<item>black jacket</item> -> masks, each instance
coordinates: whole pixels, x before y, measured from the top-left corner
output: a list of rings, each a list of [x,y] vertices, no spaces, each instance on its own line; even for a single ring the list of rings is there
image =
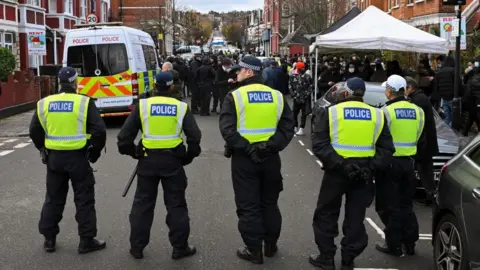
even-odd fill
[[[418,153],[424,153],[427,145],[426,144],[426,134],[425,130],[426,126],[426,122],[424,125],[425,125],[422,133],[420,136],[419,140],[417,142],[417,155],[418,157]],[[406,101],[407,99],[402,94],[402,96],[395,98],[386,102],[386,106],[388,106],[397,102],[402,101]],[[426,118],[426,114],[424,112],[424,114]],[[417,105],[417,106],[421,108],[421,107]]]
[[[93,100],[90,97],[89,101],[87,115],[87,124],[86,128],[87,134],[91,134],[91,138],[89,140],[86,147],[92,146],[92,151],[94,156],[98,155],[99,156],[106,143],[106,127],[104,122]],[[37,108],[34,113],[30,124],[29,131],[30,137],[36,148],[40,150],[45,147],[44,140],[45,142],[45,132],[42,126],[38,117]]]
[[[441,98],[447,100],[452,100],[454,96],[454,81],[455,75],[454,77],[455,72],[453,67],[443,67],[436,73],[435,77],[435,81],[434,90],[433,92]]]
[[[140,117],[139,107],[138,105],[134,107],[131,113],[126,120],[122,128],[117,136],[117,143],[118,149],[120,154],[134,156],[138,146],[135,145],[135,140],[137,136],[139,130],[142,130],[142,123]],[[200,154],[200,150],[201,132],[196,122],[194,117],[189,108],[188,107],[182,124],[182,128],[186,136],[186,142],[188,146],[188,150],[190,151],[192,156],[195,157]],[[191,150],[195,150],[196,153],[192,153]],[[183,147],[182,143],[179,147]]]
[[[319,93],[323,94],[324,93],[334,85],[328,85],[329,82],[333,82],[334,84],[338,82],[342,81],[342,74],[340,74],[339,70],[335,70],[329,69],[325,71],[324,72],[324,73],[320,75],[320,79],[318,81],[318,85],[317,85]]]
[[[479,100],[480,96],[480,72],[476,72],[469,80],[467,86],[467,90],[465,94],[465,97],[474,97]]]
[[[314,134],[312,140],[312,150],[322,163],[324,171],[335,170],[340,170],[342,165],[346,159],[336,152],[331,144],[329,122],[329,115],[328,108],[319,107],[315,111],[315,119]],[[385,123],[376,143],[376,153],[372,160],[375,169],[383,171],[388,169],[388,168],[391,163],[393,154],[395,151],[393,140],[387,125]],[[358,97],[351,97],[343,102],[352,101],[359,101],[363,102],[363,99]],[[354,159],[364,161],[369,159]]]
[[[220,91],[223,91],[227,92],[231,90],[232,86],[232,84],[227,82],[230,79],[236,79],[236,74],[233,72],[227,72],[222,68],[224,67],[221,67],[217,70],[216,75],[215,82],[216,88],[217,86]]]
[[[438,146],[436,125],[432,107],[431,103],[429,99],[422,90],[416,90],[408,96],[411,102],[416,105],[423,109],[425,116],[425,124],[423,132],[425,139],[427,145],[423,148],[417,148],[417,159],[421,160],[424,159],[429,159],[434,156],[438,154],[439,151]]]
[[[212,85],[215,81],[216,73],[212,66],[207,65],[203,65],[198,69],[197,70],[195,76],[196,81],[198,86],[208,85]]]
[[[220,131],[227,145],[227,147],[238,153],[246,153],[251,146],[247,139],[246,139],[239,134],[237,130],[237,116],[235,104],[232,94],[230,91],[225,98],[219,120]],[[277,153],[283,150],[290,142],[294,135],[294,123],[293,114],[287,102],[284,102],[284,108],[275,133],[267,142],[267,145],[271,152]],[[256,77],[242,81],[239,87],[252,84],[261,84],[261,78]]]

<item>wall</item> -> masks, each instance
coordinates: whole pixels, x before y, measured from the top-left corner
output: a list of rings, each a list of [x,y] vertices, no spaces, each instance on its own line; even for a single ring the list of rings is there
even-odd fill
[[[44,86],[45,79],[41,77],[35,77],[31,71],[18,71],[11,75],[10,76],[7,82],[0,82],[1,89],[0,100],[0,111],[11,107],[19,105],[28,103],[37,102],[40,98],[42,89]]]

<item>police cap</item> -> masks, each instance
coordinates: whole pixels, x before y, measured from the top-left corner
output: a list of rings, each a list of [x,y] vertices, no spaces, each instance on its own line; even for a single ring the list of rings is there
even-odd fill
[[[246,56],[242,58],[242,59],[238,64],[232,68],[232,72],[234,70],[238,70],[242,68],[244,68],[252,70],[256,72],[260,72],[262,68],[262,63],[259,59],[254,56]]]
[[[159,72],[156,76],[155,81],[155,85],[158,90],[168,90],[168,89],[173,83],[173,77],[171,73],[169,72]]]
[[[63,67],[59,70],[58,74],[58,78],[60,83],[73,83],[77,81],[78,75],[75,69],[71,67]]]

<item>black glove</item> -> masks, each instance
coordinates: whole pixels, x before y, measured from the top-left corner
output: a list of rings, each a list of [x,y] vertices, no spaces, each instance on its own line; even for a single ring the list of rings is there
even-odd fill
[[[361,169],[360,168],[357,164],[343,164],[341,167],[341,169],[345,175],[347,177],[351,180],[353,180],[357,178],[359,174]]]
[[[224,155],[226,158],[230,158],[232,155],[233,154],[231,149],[226,145],[224,147]]]
[[[265,142],[261,143],[259,143],[252,145],[247,149],[247,153],[251,159],[254,163],[261,163],[265,161],[270,154],[271,153],[268,148]]]
[[[201,147],[198,145],[189,145],[185,156],[182,161],[182,165],[185,166],[189,164],[193,161],[194,158],[199,156],[201,152]]]
[[[132,154],[132,158],[137,159],[137,160],[143,158],[145,155],[145,149],[144,149],[142,144],[140,144],[136,146],[135,149],[134,153]]]
[[[40,148],[40,153],[41,159],[43,164],[47,164],[48,156],[48,152],[46,148],[42,148],[41,150]]]
[[[93,147],[91,146],[90,145],[87,149],[87,159],[92,163],[96,163],[101,155],[101,151],[95,151]]]
[[[182,163],[183,166],[189,165],[193,161],[194,157],[188,154],[183,158]]]
[[[373,179],[373,172],[370,168],[364,167],[360,169],[359,173],[359,177],[364,180],[368,185]]]

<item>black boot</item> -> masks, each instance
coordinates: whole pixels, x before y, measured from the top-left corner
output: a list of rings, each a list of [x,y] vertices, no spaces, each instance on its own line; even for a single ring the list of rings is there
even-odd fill
[[[409,256],[414,256],[416,253],[415,248],[415,244],[404,244],[404,253]]]
[[[50,253],[55,251],[56,249],[56,238],[45,238],[44,243],[44,249],[45,251]]]
[[[104,249],[106,246],[106,242],[102,240],[98,240],[93,238],[82,238],[80,241],[80,243],[78,249],[78,253],[83,254],[92,252]]]
[[[354,270],[354,260],[351,258],[342,258],[342,265],[341,270]]]
[[[196,252],[196,248],[193,246],[188,246],[188,244],[186,248],[174,248],[173,251],[172,255],[172,259],[176,260],[191,256],[195,254]]]
[[[322,254],[318,254],[320,255],[310,255],[309,260],[310,264],[315,265],[313,266],[319,267],[325,270],[335,270],[335,266],[333,257],[331,256],[326,256]]]
[[[132,248],[130,250],[130,254],[136,259],[142,259],[144,258],[143,251],[143,250]]]
[[[278,250],[278,248],[276,244],[269,243],[265,243],[264,248],[264,255],[267,257],[274,257]]]
[[[259,250],[253,250],[249,248],[245,247],[241,248],[240,247],[237,251],[237,256],[242,259],[245,260],[249,261],[255,264],[263,264],[263,255],[261,249]]]
[[[383,244],[379,243],[378,242],[375,246],[376,249],[381,252],[387,254],[397,257],[403,257],[403,253],[401,249],[401,247],[391,247],[384,243]]]

